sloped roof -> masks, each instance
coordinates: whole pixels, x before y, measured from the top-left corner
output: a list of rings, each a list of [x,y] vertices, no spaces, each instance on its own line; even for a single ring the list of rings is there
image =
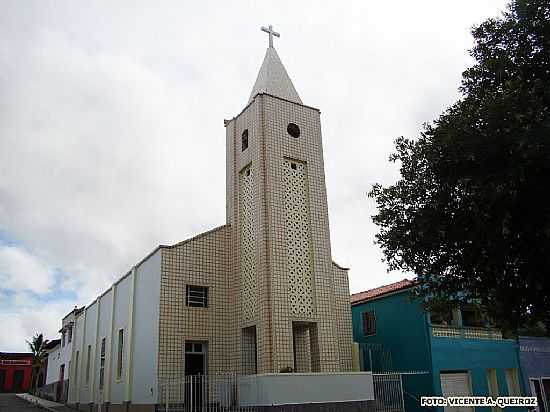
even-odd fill
[[[419,283],[415,280],[410,280],[405,278],[403,280],[379,287],[365,291],[357,293],[351,295],[351,303],[352,305],[365,302],[384,295],[406,289],[410,288],[417,285]]]
[[[265,93],[291,101],[296,103],[303,104],[289,76],[274,47],[268,47],[264,59],[248,101],[249,104],[258,93]]]

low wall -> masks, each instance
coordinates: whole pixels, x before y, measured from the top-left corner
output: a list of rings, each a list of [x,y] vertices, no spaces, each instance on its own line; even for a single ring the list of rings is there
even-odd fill
[[[341,402],[349,403],[353,402],[370,401],[374,399],[373,377],[370,372],[342,373],[293,373],[252,375],[240,377],[238,382],[239,394],[239,403],[241,407],[252,406],[263,406],[309,404],[323,404]]]

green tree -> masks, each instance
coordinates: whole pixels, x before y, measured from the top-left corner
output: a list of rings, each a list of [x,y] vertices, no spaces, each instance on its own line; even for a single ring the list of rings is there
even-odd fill
[[[43,339],[43,333],[38,334],[38,332],[32,339],[31,341],[27,341],[29,348],[33,354],[32,377],[32,386],[35,391],[38,384],[38,374],[41,368],[45,365],[45,361],[47,357],[47,353],[46,348],[49,341]]]
[[[499,18],[491,18],[472,29],[475,45],[470,52],[477,63],[463,73],[460,100],[445,111],[431,124],[427,124],[418,139],[396,138],[396,151],[389,160],[400,163],[401,178],[387,188],[376,183],[369,194],[377,202],[378,212],[372,219],[379,227],[377,242],[382,248],[389,268],[415,272],[421,282],[420,291],[429,303],[444,300],[454,305],[473,300],[482,304],[499,326],[516,331],[523,323],[541,321],[550,332],[550,10],[550,2],[546,0],[515,0]]]

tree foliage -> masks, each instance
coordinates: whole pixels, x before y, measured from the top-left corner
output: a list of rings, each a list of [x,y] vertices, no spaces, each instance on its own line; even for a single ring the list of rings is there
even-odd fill
[[[499,325],[516,330],[525,321],[542,321],[550,331],[550,27],[550,2],[546,0],[515,0],[501,17],[489,19],[472,29],[475,45],[470,52],[477,63],[464,72],[460,90],[463,97],[427,126],[417,139],[396,138],[396,151],[389,160],[401,164],[401,177],[395,184],[385,187],[375,184],[369,194],[377,201],[378,213],[372,218],[379,227],[377,238],[390,268],[411,271],[418,275],[422,285],[421,292],[429,302],[443,299],[452,303],[475,300],[484,305]]]
[[[38,383],[37,374],[39,369],[44,366],[47,355],[47,345],[49,341],[44,339],[42,333],[37,333],[32,339],[31,341],[27,341],[27,344],[33,355],[32,378],[33,382],[33,387],[35,390]]]

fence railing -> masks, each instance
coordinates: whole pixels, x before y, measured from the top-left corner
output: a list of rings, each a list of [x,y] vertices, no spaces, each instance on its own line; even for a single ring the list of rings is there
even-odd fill
[[[238,382],[238,375],[228,374],[226,375],[194,375],[186,376],[181,378],[161,380],[159,386],[159,400],[160,406],[159,411],[166,412],[253,412],[257,410],[253,407],[240,407],[239,403]]]
[[[374,394],[375,400],[375,412],[404,412],[404,408],[403,387],[401,374],[397,373],[374,373],[373,375]]]
[[[239,401],[238,375],[227,374],[229,375],[195,375],[174,379],[161,380],[159,384],[159,404],[156,412],[257,412],[258,407],[241,407]],[[374,411],[379,412],[404,412],[403,386],[401,373],[373,373],[374,397]]]
[[[476,327],[457,327],[445,325],[441,325],[431,324],[432,334],[435,337],[445,337],[456,338],[475,339],[498,340],[502,340],[502,334],[499,329]]]

